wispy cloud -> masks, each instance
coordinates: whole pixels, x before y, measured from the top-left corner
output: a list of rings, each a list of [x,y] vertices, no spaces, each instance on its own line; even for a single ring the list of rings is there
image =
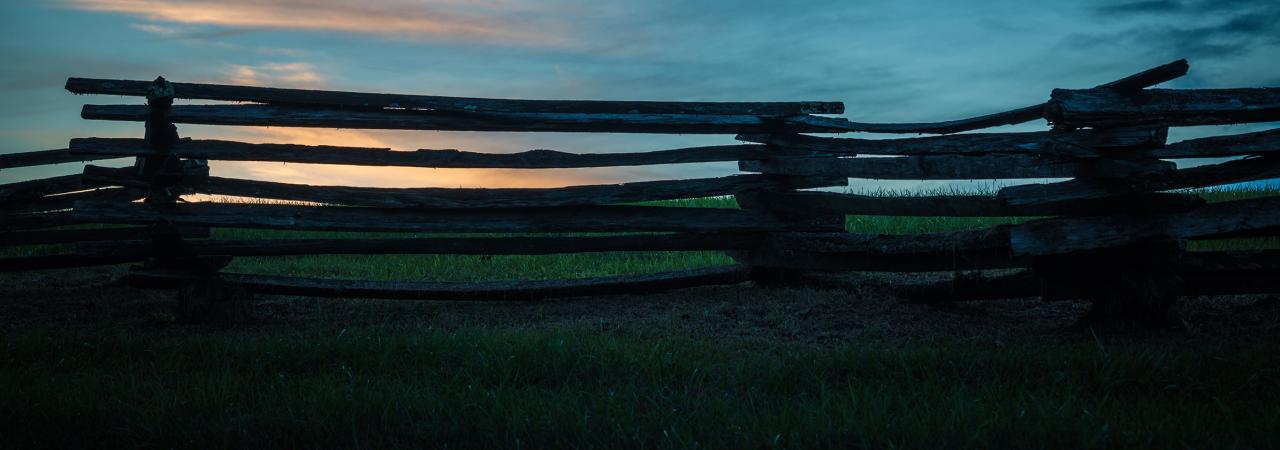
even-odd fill
[[[492,2],[470,2],[450,1],[438,2],[315,0],[291,0],[269,1],[245,0],[63,0],[63,5],[80,10],[126,14],[153,21],[174,24],[207,25],[241,29],[281,29],[335,31],[374,35],[398,39],[462,41],[510,44],[525,46],[543,46],[554,45],[563,41],[555,28],[543,23],[521,20],[518,14],[511,14]],[[138,28],[148,32],[176,31],[163,28]]]
[[[141,31],[165,37],[173,37],[182,34],[182,30],[178,28],[146,23],[135,23],[130,25],[130,27]]]
[[[324,83],[324,78],[311,64],[300,62],[293,62],[289,63],[266,63],[258,65],[232,65],[225,75],[225,81],[233,84],[267,86],[284,86],[294,88],[312,88],[321,87]]]

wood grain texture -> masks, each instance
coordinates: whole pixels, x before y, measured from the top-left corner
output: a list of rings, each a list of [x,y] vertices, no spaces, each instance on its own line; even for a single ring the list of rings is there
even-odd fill
[[[904,134],[949,134],[998,126],[1024,123],[1044,117],[1044,103],[1033,105],[996,113],[951,121],[919,123],[877,123],[855,122],[840,118],[813,116],[795,116],[782,119],[789,123],[802,126],[810,126],[852,132]]]
[[[1054,183],[1021,185],[1005,187],[998,191],[997,197],[1010,206],[1026,206],[1108,198],[1108,197],[1131,196],[1139,193],[1204,187],[1280,177],[1280,155],[1269,155],[1261,157],[1236,160],[1178,170],[1163,176],[1107,180],[1078,179]]]
[[[799,124],[752,115],[638,114],[516,113],[460,113],[398,110],[351,110],[288,106],[247,104],[243,105],[181,105],[172,107],[166,117],[176,123],[215,125],[279,126],[298,127],[462,131],[577,132],[649,133],[676,134],[721,134],[779,132],[844,132],[838,128]],[[148,113],[146,105],[84,105],[81,118],[93,120],[145,121]]]
[[[68,193],[85,189],[81,183],[81,178],[79,174],[68,175],[4,184],[0,184],[0,206],[11,208],[24,203],[38,200],[48,195]]]
[[[1097,88],[1081,90],[1055,89],[1046,109],[1046,117],[1057,127],[1089,127],[1102,128],[1120,126],[1149,125],[1180,126],[1232,124],[1238,123],[1280,121],[1280,88],[1199,89],[1191,90],[1150,89],[1129,93],[1118,92],[1110,89]]]
[[[1097,157],[1106,154],[1099,149],[1112,150],[1153,148],[1163,146],[1167,138],[1167,127],[1127,127],[1115,129],[1014,133],[978,133],[898,139],[868,139],[823,137],[793,134],[738,134],[737,140],[768,144],[785,149],[848,155],[899,155],[918,156],[922,155],[1007,153],[1058,156]]]
[[[1118,80],[1098,85],[1097,88],[1105,88],[1120,92],[1140,90],[1182,77],[1189,71],[1189,65],[1186,59],[1180,59],[1175,61],[1140,72]]]
[[[1051,158],[1014,154],[991,154],[987,155],[941,155],[927,156],[838,158],[824,157],[780,157],[767,160],[738,162],[741,171],[786,175],[832,177],[837,176],[856,178],[918,180],[1053,178],[1073,177],[1083,170],[1084,165],[1078,160]]]
[[[85,155],[73,154],[67,149],[53,149],[40,151],[0,154],[0,169],[46,165],[115,158],[115,156],[97,155]]]
[[[41,197],[24,202],[18,205],[10,205],[9,211],[30,213],[41,212],[47,212],[72,209],[75,202],[86,201],[113,202],[129,202],[145,198],[147,193],[143,190],[114,187],[109,187]]]
[[[1207,137],[1182,141],[1160,148],[1152,149],[1143,153],[1153,157],[1162,158],[1224,157],[1229,156],[1273,154],[1280,151],[1280,129],[1274,129],[1265,131],[1232,135]]]
[[[1038,255],[1061,254],[1121,246],[1158,238],[1186,239],[1214,237],[1249,231],[1280,232],[1280,196],[1209,204],[1187,212],[1158,215],[1129,214],[1094,217],[1079,217],[1044,219],[1017,225],[1010,231],[1010,241],[1014,255]]]
[[[553,100],[534,100],[477,98],[293,89],[213,84],[173,83],[175,98],[266,103],[285,105],[333,106],[343,107],[424,109],[463,112],[507,112],[621,114],[721,114],[775,116],[803,114],[840,114],[844,112],[844,103],[821,101],[779,102],[673,102],[651,101]],[[145,96],[151,81],[69,78],[65,86],[68,91],[79,94],[98,94],[136,96]]]
[[[828,192],[775,192],[761,194],[762,199],[774,209],[789,212],[829,213],[886,216],[1008,217],[1025,216],[1094,215],[1133,212],[1153,213],[1186,211],[1203,204],[1205,200],[1193,195],[1162,193],[1037,205],[1011,206],[995,196],[984,195],[929,196],[886,197]]]

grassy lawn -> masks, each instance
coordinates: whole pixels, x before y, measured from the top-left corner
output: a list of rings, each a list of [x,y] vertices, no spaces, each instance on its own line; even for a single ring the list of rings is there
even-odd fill
[[[295,328],[248,331],[191,329],[144,333],[122,329],[40,330],[8,335],[0,347],[0,409],[5,447],[362,447],[741,448],[782,447],[1187,448],[1278,447],[1280,361],[1275,356],[1276,341],[1210,342],[1184,339],[1171,342],[1079,343],[993,348],[962,345],[851,345],[827,349],[700,341],[680,337],[561,329],[502,331],[480,328],[446,330],[369,327],[348,329]]]
[[[1007,331],[1040,311],[1029,305],[1021,317],[987,305],[951,311],[909,309],[874,292],[707,290],[660,298],[668,312],[642,309],[651,298],[579,300],[576,307],[528,316],[515,313],[535,306],[514,304],[506,310],[472,310],[470,318],[512,313],[512,319],[443,321],[438,310],[464,308],[454,304],[402,303],[385,315],[414,316],[413,321],[351,320],[340,312],[315,315],[319,319],[212,328],[162,320],[124,308],[107,318],[77,321],[87,306],[130,303],[133,292],[122,287],[77,286],[71,291],[40,288],[82,283],[62,272],[2,274],[0,316],[7,319],[0,339],[0,448],[53,447],[357,447],[724,448],[817,447],[1280,448],[1280,362],[1276,327],[1262,333],[1120,337],[1075,333],[1046,338]],[[711,266],[732,262],[720,252],[621,252],[540,256],[330,255],[237,259],[227,271],[341,278],[456,281],[604,276]],[[977,228],[1016,221],[1012,218],[907,218],[848,216],[849,231],[898,234]],[[759,323],[776,332],[761,339],[736,339],[664,326],[682,321]],[[994,338],[954,339],[923,334],[888,340],[864,337],[922,322],[938,328],[986,327]],[[389,234],[216,229],[214,239],[394,236]],[[770,338],[799,333],[821,327],[860,327],[871,331],[823,345]],[[1194,242],[1194,250],[1271,247],[1270,239]],[[601,327],[568,320],[599,304],[608,304]],[[1203,192],[1210,202],[1274,194],[1270,191]],[[66,246],[0,248],[5,257],[56,252]],[[731,199],[706,199],[678,206],[735,207]],[[1280,312],[1260,299],[1261,322],[1272,323]],[[753,301],[773,295],[776,303],[752,314]],[[637,325],[645,315],[661,314],[674,320]],[[357,302],[349,311],[383,308]],[[40,320],[21,320],[28,310],[40,313]],[[308,305],[313,300],[285,298],[284,302]],[[856,302],[874,306],[841,310]],[[99,269],[109,276],[124,268]]]

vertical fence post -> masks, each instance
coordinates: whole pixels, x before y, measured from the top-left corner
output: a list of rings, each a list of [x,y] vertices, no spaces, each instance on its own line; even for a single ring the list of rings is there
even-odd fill
[[[145,128],[144,139],[152,150],[165,154],[153,156],[138,157],[134,163],[138,175],[150,180],[150,191],[145,201],[150,204],[157,205],[173,204],[179,196],[172,182],[172,174],[182,165],[178,159],[169,154],[179,138],[175,124],[167,118],[173,103],[175,93],[172,84],[162,77],[158,77],[147,90],[146,98],[148,109],[148,117],[144,124]]]
[[[820,213],[773,204],[770,199],[779,198],[775,194],[793,190],[786,181],[800,177],[785,175],[767,175],[779,181],[771,184],[770,190],[738,193],[734,196],[740,209],[761,212],[772,215],[789,224],[790,231],[812,231],[816,229],[822,229],[826,231],[845,231],[845,216]],[[751,280],[759,286],[778,287],[805,283],[805,270],[799,269],[760,264],[761,259],[755,258],[756,251],[748,250],[728,253],[737,263],[751,266]],[[787,152],[784,148],[768,142],[765,149],[770,156],[783,154]]]
[[[136,157],[134,168],[137,175],[149,182],[148,192],[144,202],[158,208],[167,208],[175,205],[180,195],[180,187],[184,162],[170,153],[179,138],[176,125],[167,118],[175,97],[174,86],[162,77],[157,77],[147,89],[146,99],[148,108],[144,138],[150,148],[160,154]],[[186,266],[181,232],[171,222],[160,220],[153,224],[148,235],[153,256],[145,262],[148,268],[177,268]]]
[[[1032,269],[1044,280],[1043,286],[1082,286],[1091,308],[1078,322],[1078,326],[1112,329],[1143,329],[1178,325],[1173,308],[1183,291],[1183,284],[1177,269],[1186,250],[1187,240],[1161,237],[1127,246],[1060,256],[1035,258]],[[1146,171],[1145,167],[1153,167],[1161,161],[1152,158],[1136,157],[1122,149],[1095,149],[1100,156],[1077,178],[1120,186],[1138,179],[1164,177],[1167,173]],[[1135,210],[1133,214],[1152,215],[1157,212]]]
[[[145,140],[151,149],[160,154],[138,157],[134,165],[137,175],[149,181],[149,192],[144,202],[157,208],[174,208],[180,199],[185,179],[208,176],[208,166],[206,161],[179,158],[171,152],[180,139],[176,126],[168,116],[175,97],[174,86],[162,77],[157,77],[147,91],[148,116],[145,122]],[[178,290],[178,317],[184,320],[208,320],[231,321],[246,309],[246,296],[242,290],[211,278],[189,283]],[[171,270],[187,272],[198,275],[208,275],[219,270],[230,262],[230,257],[195,256],[187,247],[181,229],[164,219],[153,223],[148,235],[152,255],[143,265],[149,269]]]

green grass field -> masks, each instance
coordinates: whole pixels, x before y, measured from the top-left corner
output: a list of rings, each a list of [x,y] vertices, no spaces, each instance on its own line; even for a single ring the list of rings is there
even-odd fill
[[[679,337],[563,329],[504,331],[480,328],[446,330],[378,328],[334,329],[316,328],[248,331],[189,329],[142,333],[125,329],[42,330],[9,335],[0,349],[1,420],[5,447],[156,447],[309,448],[313,447],[754,448],[787,447],[921,448],[952,447],[1011,448],[1274,448],[1279,445],[1280,369],[1273,340],[1261,342],[1130,342],[1105,346],[1083,343],[987,348],[959,345],[850,345],[827,349],[700,341]]]
[[[1253,334],[1191,332],[1148,336],[1103,336],[1086,332],[1041,331],[1021,335],[983,318],[1006,310],[982,306],[956,311],[894,309],[899,324],[943,318],[928,324],[944,327],[986,326],[993,336],[959,339],[923,332],[879,340],[874,331],[816,346],[795,339],[735,338],[639,324],[647,298],[575,301],[581,311],[598,302],[610,304],[608,327],[563,318],[580,312],[518,315],[533,304],[480,310],[476,314],[511,314],[512,318],[437,320],[450,304],[354,304],[347,311],[372,309],[371,318],[352,319],[339,311],[306,315],[307,319],[215,327],[185,324],[120,307],[111,314],[86,313],[78,295],[93,298],[88,305],[131,304],[127,289],[87,286],[70,295],[41,287],[78,283],[78,271],[6,274],[0,280],[0,312],[7,320],[0,347],[0,448],[150,447],[741,448],[804,447],[905,448],[964,447],[997,448],[1280,448],[1280,364],[1277,327]],[[731,262],[719,252],[620,253],[537,256],[318,256],[238,259],[228,271],[325,277],[452,281],[602,276],[710,266]],[[818,327],[824,310],[794,312],[776,304],[755,319],[742,317],[747,286],[663,297],[661,301],[718,302],[716,307],[667,305],[674,320],[758,322],[787,334]],[[848,230],[871,233],[911,233],[975,228],[1014,221],[1010,218],[898,218],[849,216]],[[812,297],[874,303],[870,293],[781,290],[779,303],[803,304]],[[338,236],[332,233],[218,229],[213,238],[232,239]],[[858,309],[837,326],[876,328],[884,310]],[[1195,243],[1197,250],[1270,247],[1273,242],[1255,239]],[[1276,194],[1270,190],[1203,192],[1212,201]],[[1265,299],[1241,304],[1273,323],[1280,315]],[[4,256],[56,252],[60,246],[5,249]],[[695,206],[734,207],[730,199],[705,199]],[[287,304],[329,306],[309,299],[284,299]]]

